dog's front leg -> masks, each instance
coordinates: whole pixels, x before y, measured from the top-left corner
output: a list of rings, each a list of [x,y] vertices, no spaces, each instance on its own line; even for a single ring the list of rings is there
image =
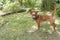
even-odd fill
[[[38,31],[40,28],[40,22],[41,21],[37,20],[36,21],[38,27]]]

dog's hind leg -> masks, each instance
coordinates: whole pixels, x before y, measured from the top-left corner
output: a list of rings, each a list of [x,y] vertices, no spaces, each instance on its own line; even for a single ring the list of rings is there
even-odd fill
[[[56,24],[54,23],[54,19],[51,18],[50,21],[50,23],[53,27],[53,31],[57,31],[56,30],[55,27],[56,29]]]

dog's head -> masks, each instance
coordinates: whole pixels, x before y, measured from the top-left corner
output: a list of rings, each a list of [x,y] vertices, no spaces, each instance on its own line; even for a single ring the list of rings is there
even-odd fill
[[[37,16],[39,11],[33,10],[29,10],[30,14],[31,14],[33,19],[35,19]]]

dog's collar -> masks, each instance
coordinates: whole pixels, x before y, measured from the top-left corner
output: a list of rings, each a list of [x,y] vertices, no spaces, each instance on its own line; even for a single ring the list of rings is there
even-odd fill
[[[32,19],[36,20],[40,17],[39,16],[38,14],[35,18]]]

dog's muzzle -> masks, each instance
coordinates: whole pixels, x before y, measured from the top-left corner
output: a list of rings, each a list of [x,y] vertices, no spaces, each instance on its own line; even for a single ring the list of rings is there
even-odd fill
[[[36,18],[36,16],[32,16],[32,18]]]
[[[35,21],[37,18],[36,16],[32,16],[32,17]]]

